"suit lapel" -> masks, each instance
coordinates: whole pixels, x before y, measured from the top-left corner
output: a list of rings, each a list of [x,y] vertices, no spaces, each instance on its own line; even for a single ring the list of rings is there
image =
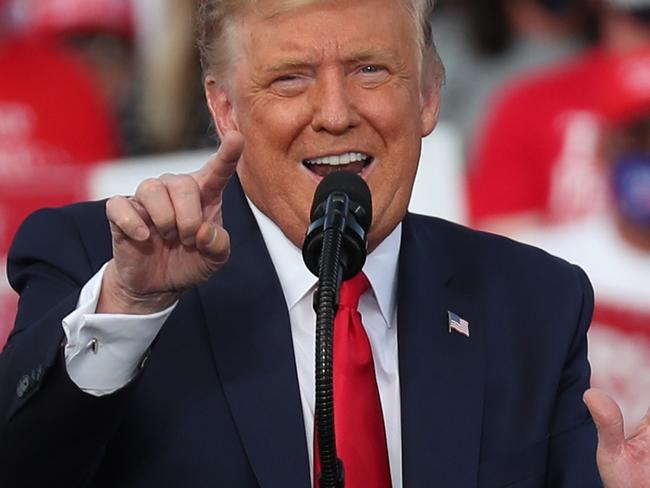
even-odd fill
[[[410,215],[404,221],[398,282],[398,328],[404,486],[434,486],[465,487],[476,486],[479,455],[483,401],[483,360],[481,314],[452,273],[451,253],[434,234],[431,226],[415,226]],[[448,310],[470,322],[470,338],[449,330]]]
[[[231,256],[229,262],[207,283],[199,289],[218,373],[253,470],[261,486],[308,486],[310,478],[306,442],[289,319],[282,290],[258,227],[244,197],[238,181],[234,178],[224,195],[224,224],[231,236]]]

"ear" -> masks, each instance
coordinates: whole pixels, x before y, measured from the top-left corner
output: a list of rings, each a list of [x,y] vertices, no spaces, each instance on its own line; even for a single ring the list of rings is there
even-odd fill
[[[211,115],[216,127],[219,138],[222,139],[224,134],[233,130],[239,130],[234,108],[229,90],[221,84],[212,76],[207,76],[204,83],[204,87],[206,98]]]
[[[426,137],[432,132],[438,123],[440,108],[440,89],[437,87],[432,87],[422,94],[420,110],[421,122],[421,137]]]

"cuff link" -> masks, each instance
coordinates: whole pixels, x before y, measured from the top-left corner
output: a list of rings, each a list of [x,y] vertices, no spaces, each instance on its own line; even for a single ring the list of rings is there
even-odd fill
[[[88,343],[86,346],[86,348],[91,350],[94,354],[97,354],[99,346],[99,342],[96,338],[92,338]]]

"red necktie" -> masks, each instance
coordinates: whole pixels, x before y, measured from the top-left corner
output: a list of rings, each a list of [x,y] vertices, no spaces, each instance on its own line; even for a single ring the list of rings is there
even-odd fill
[[[358,273],[351,279],[342,283],[340,291],[339,307],[334,321],[334,350],[333,357],[334,403],[336,442],[338,457],[344,462],[345,488],[391,488],[391,482],[384,424],[379,393],[377,385],[371,347],[361,320],[361,316],[357,309],[360,296],[369,288],[368,278],[362,273]],[[320,472],[317,446],[314,448],[314,468],[316,474]]]

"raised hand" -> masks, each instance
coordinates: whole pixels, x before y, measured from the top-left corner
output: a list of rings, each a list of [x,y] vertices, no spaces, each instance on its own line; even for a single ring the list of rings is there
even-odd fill
[[[112,234],[113,258],[105,271],[97,312],[146,314],[162,310],[179,298],[185,290],[206,280],[228,260],[230,248],[229,235],[222,225],[222,192],[234,172],[244,144],[241,134],[233,131],[224,135],[220,149],[198,171],[184,175],[167,174],[158,178],[142,181],[133,197],[116,196],[107,201],[106,211]]]
[[[598,439],[597,462],[603,483],[606,488],[650,488],[650,409],[636,430],[629,438],[625,439],[623,417],[620,409],[614,400],[602,391],[595,389],[589,389],[584,396],[584,400],[592,415],[598,431]]]

